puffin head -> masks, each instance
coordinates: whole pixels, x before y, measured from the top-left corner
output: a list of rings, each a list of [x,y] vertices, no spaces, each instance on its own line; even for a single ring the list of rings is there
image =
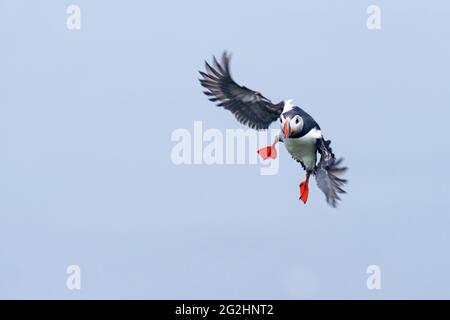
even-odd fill
[[[298,134],[302,131],[304,123],[303,118],[299,115],[294,115],[292,118],[288,116],[284,117],[283,113],[280,117],[281,128],[285,139],[289,138]]]

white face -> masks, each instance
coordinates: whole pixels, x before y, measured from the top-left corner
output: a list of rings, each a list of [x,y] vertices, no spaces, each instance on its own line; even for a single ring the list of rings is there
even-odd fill
[[[280,121],[281,129],[282,131],[286,130],[286,121],[289,121],[288,126],[289,136],[291,136],[302,131],[304,123],[303,122],[303,118],[298,115],[296,115],[292,118],[285,118],[283,114],[280,117]]]

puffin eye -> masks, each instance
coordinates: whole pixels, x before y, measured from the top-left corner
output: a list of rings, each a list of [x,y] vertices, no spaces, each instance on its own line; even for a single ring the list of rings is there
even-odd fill
[[[296,118],[296,119],[295,123],[298,124],[299,122],[299,118]]]
[[[283,119],[282,121],[282,117],[279,118],[280,123],[282,123]]]

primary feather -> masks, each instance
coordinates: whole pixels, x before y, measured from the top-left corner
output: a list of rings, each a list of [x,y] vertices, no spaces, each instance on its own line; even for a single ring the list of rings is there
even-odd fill
[[[335,155],[334,155],[330,146],[331,141],[322,139],[318,142],[318,150],[321,155],[321,158],[315,169],[315,173],[317,184],[320,190],[325,194],[326,200],[331,206],[336,207],[337,205],[337,201],[340,200],[339,194],[346,193],[343,187],[348,181],[340,177],[348,168],[340,166],[343,160],[342,158],[336,160]]]
[[[255,129],[267,129],[271,123],[277,120],[283,111],[284,102],[274,104],[260,93],[239,85],[232,79],[229,67],[230,57],[225,51],[220,64],[214,56],[212,65],[205,61],[205,72],[200,71],[202,78],[199,83],[208,90],[203,92],[210,97],[209,100],[216,102],[218,106],[223,107],[233,113],[238,121]]]

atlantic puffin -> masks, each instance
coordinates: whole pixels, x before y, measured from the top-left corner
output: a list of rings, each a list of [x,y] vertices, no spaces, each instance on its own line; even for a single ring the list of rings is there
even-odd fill
[[[327,203],[333,207],[337,207],[337,201],[340,200],[339,194],[345,193],[343,186],[348,182],[340,176],[348,169],[341,166],[343,158],[337,160],[330,146],[331,141],[324,138],[319,124],[305,111],[288,100],[275,104],[258,92],[239,85],[232,79],[230,72],[230,56],[225,50],[220,63],[214,56],[212,65],[205,61],[205,71],[199,71],[201,76],[200,83],[206,89],[205,94],[219,106],[231,111],[239,122],[257,130],[267,129],[274,122],[279,120],[281,129],[272,144],[257,151],[263,159],[275,159],[277,155],[276,144],[282,142],[293,159],[300,163],[306,173],[306,179],[299,184],[300,192],[299,199],[306,205],[309,193],[309,180],[311,175],[315,176],[318,187],[325,195]],[[318,161],[318,152],[321,160]]]

